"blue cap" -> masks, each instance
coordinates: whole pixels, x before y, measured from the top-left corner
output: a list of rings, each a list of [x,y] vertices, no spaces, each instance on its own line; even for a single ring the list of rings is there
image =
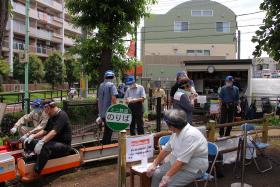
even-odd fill
[[[177,78],[183,76],[187,76],[187,72],[185,71],[178,71],[176,75]]]
[[[228,81],[233,81],[233,77],[231,76],[227,76],[225,80]]]
[[[105,72],[104,76],[105,78],[108,77],[114,77],[115,75],[113,71],[111,70],[109,70]]]
[[[134,76],[131,75],[127,77],[126,80],[126,85],[133,85],[131,84],[135,83],[135,81]]]
[[[42,99],[39,98],[34,100],[30,103],[31,106],[35,108],[39,108],[40,107],[41,109],[42,105]]]

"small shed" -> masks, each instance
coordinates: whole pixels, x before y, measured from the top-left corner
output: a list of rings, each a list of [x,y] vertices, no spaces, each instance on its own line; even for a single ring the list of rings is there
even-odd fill
[[[239,87],[241,93],[245,94],[250,97],[252,92],[251,84],[251,80],[253,72],[252,59],[231,60],[224,60],[208,60],[188,61],[184,61],[185,66],[187,71],[190,78],[194,80],[195,85],[196,89],[199,94],[204,94],[206,95],[213,91],[217,93],[220,87],[224,85],[225,77],[229,75],[233,76],[235,81],[234,84]]]

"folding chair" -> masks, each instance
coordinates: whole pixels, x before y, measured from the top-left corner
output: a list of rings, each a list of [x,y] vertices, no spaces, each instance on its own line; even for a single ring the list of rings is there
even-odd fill
[[[254,131],[256,135],[255,140],[251,137],[248,137],[247,140],[247,147],[249,151],[251,159],[251,162],[249,162],[250,165],[253,161],[255,165],[259,173],[264,173],[271,170],[272,170],[272,164],[270,159],[265,153],[265,149],[269,147],[271,145],[264,143],[263,144],[258,136],[255,125],[251,124],[244,124],[240,127],[243,131],[247,130],[247,132]],[[267,160],[268,166],[266,169],[261,170],[259,165],[255,157],[254,158],[254,153],[255,149],[259,154],[257,155]],[[248,163],[247,164],[248,166]]]
[[[163,146],[167,145],[166,144],[170,139],[171,135],[168,135],[160,137],[158,144],[159,150],[162,150]]]
[[[198,187],[198,182],[205,182],[204,187],[207,187],[209,181],[213,181],[214,179],[215,185],[217,187],[217,180],[215,164],[217,160],[219,151],[217,145],[213,143],[209,142],[208,143],[208,156],[210,168],[209,172],[205,172],[201,177],[197,178],[194,182],[195,186]],[[214,175],[211,174],[214,173]]]

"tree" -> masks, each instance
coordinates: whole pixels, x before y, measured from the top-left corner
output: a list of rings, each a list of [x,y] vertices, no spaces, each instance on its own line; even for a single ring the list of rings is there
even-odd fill
[[[70,89],[71,86],[72,88],[75,81],[76,83],[79,79],[80,75],[80,63],[76,60],[75,59],[70,57],[66,57],[64,61],[66,73],[66,80],[68,83]]]
[[[29,77],[29,82],[31,83],[40,82],[43,80],[44,76],[44,67],[42,62],[40,58],[34,54],[30,54],[29,57],[29,71],[28,69]],[[18,80],[22,83],[24,82],[25,74],[24,64],[19,62],[19,60],[18,56],[15,56],[14,59],[14,70],[13,74],[14,78]]]
[[[8,20],[9,14],[9,12],[11,8],[9,1],[10,0],[1,0],[0,5],[0,58],[2,55],[2,44],[3,46],[4,33],[6,29],[6,25]]]
[[[54,86],[63,83],[65,78],[65,67],[63,63],[62,62],[62,57],[60,53],[56,52],[55,52],[51,54],[44,63],[45,71],[45,80],[52,85],[52,89],[54,89]]]
[[[89,1],[79,0],[66,0],[66,6],[70,14],[71,14],[73,23],[77,26],[80,26],[91,32],[97,29],[98,31],[94,37],[95,41],[91,40],[91,44],[99,51],[95,56],[101,60],[94,62],[98,65],[95,67],[101,75],[107,70],[113,68],[112,59],[114,51],[122,40],[128,34],[132,34],[134,30],[134,26],[139,24],[141,18],[148,15],[147,10],[147,5],[152,4],[156,2],[156,0],[139,0],[135,1],[129,0],[109,0],[105,1],[93,0]],[[99,82],[101,82],[104,76],[99,76]]]
[[[260,9],[266,11],[266,15],[263,21],[264,25],[259,27],[259,30],[256,31],[256,36],[252,37],[252,42],[257,43],[258,43],[253,54],[255,57],[259,57],[262,55],[262,51],[264,51],[268,53],[270,57],[274,58],[274,60],[279,61],[280,59],[280,6],[280,1],[278,0],[264,0],[264,2],[260,4]]]
[[[10,71],[9,65],[5,60],[1,59],[0,60],[0,93],[2,90],[2,83],[4,78],[7,77]]]
[[[9,72],[10,72],[10,68],[8,63],[3,59],[0,59],[0,76],[4,77],[8,76]]]

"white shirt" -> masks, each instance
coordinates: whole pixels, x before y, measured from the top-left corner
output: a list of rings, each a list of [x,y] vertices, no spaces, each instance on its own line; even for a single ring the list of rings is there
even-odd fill
[[[208,169],[208,145],[207,141],[201,132],[196,128],[188,124],[183,128],[179,134],[173,133],[171,136],[170,140],[166,145],[164,149],[166,151],[172,152],[171,153],[171,157],[170,161],[172,165],[176,160],[186,163],[182,169],[192,172],[196,173],[200,171],[203,173],[204,172]]]

